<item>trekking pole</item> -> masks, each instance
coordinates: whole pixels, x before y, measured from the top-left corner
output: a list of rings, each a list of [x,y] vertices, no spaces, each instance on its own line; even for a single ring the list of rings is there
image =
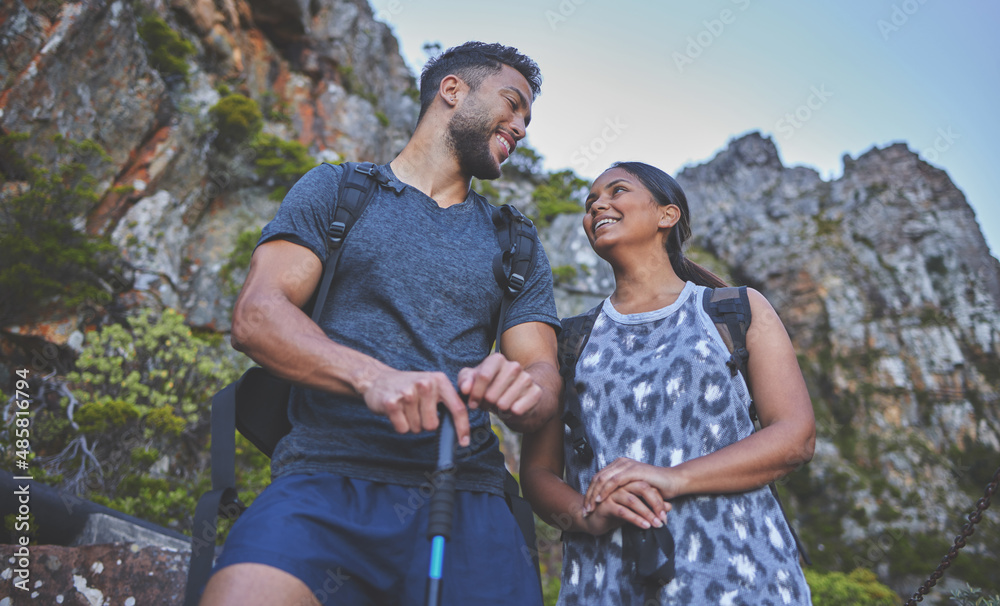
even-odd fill
[[[442,417],[439,429],[439,451],[434,484],[437,488],[430,500],[429,518],[427,535],[431,543],[431,552],[430,565],[425,602],[426,606],[439,606],[441,602],[442,576],[445,542],[450,539],[455,497],[455,461],[456,434],[453,420],[449,412],[442,407]]]

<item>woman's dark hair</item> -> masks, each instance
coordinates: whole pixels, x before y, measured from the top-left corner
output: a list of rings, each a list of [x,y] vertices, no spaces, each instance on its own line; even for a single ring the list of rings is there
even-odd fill
[[[534,98],[540,94],[541,77],[538,65],[531,59],[519,53],[518,49],[495,43],[491,44],[471,41],[447,50],[429,60],[423,68],[420,80],[420,100],[421,104],[418,123],[430,106],[444,77],[450,74],[455,74],[468,84],[471,90],[475,91],[485,78],[500,71],[505,64],[516,70],[527,80]]]
[[[709,287],[724,287],[729,285],[712,272],[685,257],[683,253],[683,245],[691,235],[690,216],[686,195],[680,185],[667,173],[657,168],[641,162],[616,162],[609,168],[619,168],[636,177],[652,195],[659,206],[675,205],[681,210],[680,218],[669,233],[666,244],[666,248],[673,270],[682,280]]]

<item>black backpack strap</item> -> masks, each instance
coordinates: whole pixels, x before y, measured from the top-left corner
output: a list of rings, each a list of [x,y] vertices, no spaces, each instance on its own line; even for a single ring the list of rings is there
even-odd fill
[[[778,504],[781,512],[791,533],[793,539],[800,554],[807,565],[813,565],[804,544],[795,530],[784,508],[777,490],[775,483],[771,482],[769,487],[775,500]]]
[[[504,466],[504,493],[507,504],[519,527],[529,551],[527,552],[536,571],[540,574],[539,558],[533,512],[529,503],[521,496],[518,482]]]
[[[731,353],[730,359],[726,362],[733,377],[740,373],[749,387],[747,368],[749,353],[746,347],[746,335],[751,322],[751,312],[746,286],[705,289],[703,297],[703,306],[717,328]],[[751,399],[749,414],[752,421],[757,422],[756,409]]]
[[[593,458],[593,451],[586,439],[585,429],[580,419],[565,405],[575,393],[575,377],[576,365],[588,341],[594,325],[602,309],[603,303],[596,306],[586,313],[561,320],[562,327],[558,342],[558,359],[563,382],[563,396],[564,407],[562,419],[570,431],[570,442],[575,454],[587,464]]]
[[[703,305],[732,353],[727,365],[734,377],[738,371],[742,375],[749,389],[749,380],[747,372],[749,353],[746,347],[746,335],[751,322],[751,310],[746,286],[709,289],[704,292]],[[811,565],[811,560],[803,544],[786,513],[779,497],[775,484],[771,482],[769,487],[781,511],[798,549],[807,565]],[[751,393],[751,401],[748,412],[752,421],[757,424],[758,417]]]
[[[492,218],[500,249],[494,259],[493,268],[495,278],[503,293],[495,338],[495,351],[501,351],[501,337],[509,306],[522,290],[535,264],[537,235],[533,223],[513,206],[504,205],[499,207],[493,207]]]
[[[196,506],[192,531],[192,548],[184,602],[184,606],[194,606],[198,604],[201,593],[210,576],[214,559],[219,515],[229,518],[237,518],[245,508],[238,498],[235,486],[235,397],[240,381],[235,381],[212,397],[211,420],[211,468],[212,490],[202,495]]]
[[[324,272],[316,294],[311,317],[317,325],[337,267],[344,240],[353,226],[361,215],[377,189],[376,184],[384,187],[390,185],[390,179],[381,173],[375,164],[368,162],[362,163],[344,162],[337,198],[331,223],[328,230],[328,255],[324,267]],[[402,187],[401,183],[398,188],[394,186],[398,194]]]
[[[498,207],[492,206],[492,221],[500,249],[494,258],[493,269],[495,278],[502,292],[502,296],[495,337],[495,351],[500,351],[505,320],[511,304],[521,292],[535,264],[537,235],[533,223],[510,204]],[[521,531],[535,570],[540,576],[540,571],[533,512],[529,503],[521,496],[519,486],[515,478],[504,467],[504,489],[505,499]]]
[[[237,426],[248,428],[242,432],[263,452],[270,456],[277,442],[291,428],[287,423],[287,412],[261,407],[278,405],[282,398],[262,397],[262,406],[237,408],[237,392],[244,381],[268,387],[269,394],[284,393],[281,380],[263,375],[268,374],[263,369],[251,368],[237,381],[227,386],[212,398],[211,427],[211,455],[212,489],[200,498],[195,511],[191,554],[184,606],[195,606],[210,576],[215,553],[218,517],[237,518],[245,508],[238,498],[235,486],[235,434]],[[377,169],[376,164],[346,162],[343,168],[329,231],[328,254],[319,286],[313,298],[311,317],[317,324],[338,264],[343,242],[379,186],[392,187],[398,194],[404,186],[398,181],[391,181]]]

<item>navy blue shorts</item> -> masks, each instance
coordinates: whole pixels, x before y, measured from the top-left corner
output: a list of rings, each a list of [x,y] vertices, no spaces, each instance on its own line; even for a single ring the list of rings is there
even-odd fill
[[[298,474],[282,477],[268,486],[232,527],[215,569],[238,563],[260,563],[286,571],[306,583],[321,604],[379,605],[388,604],[423,606],[430,561],[430,544],[426,534],[431,485],[412,487],[347,478],[333,474]],[[504,499],[486,492],[457,492],[452,538],[446,543],[442,579],[442,603],[448,605],[542,605],[540,585],[521,532]]]

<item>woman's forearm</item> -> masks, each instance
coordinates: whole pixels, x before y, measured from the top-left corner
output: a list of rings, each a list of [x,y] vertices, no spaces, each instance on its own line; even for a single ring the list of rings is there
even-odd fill
[[[663,494],[668,499],[683,495],[742,492],[755,489],[777,480],[798,468],[812,458],[815,440],[814,426],[804,422],[798,423],[790,421],[775,423],[737,442],[710,454],[686,461],[674,467],[664,469],[663,473],[674,477],[664,482],[668,492],[676,490],[675,494]]]
[[[567,484],[551,470],[542,468],[534,468],[528,470],[522,469],[520,478],[525,497],[530,503],[533,509],[542,521],[562,531],[581,532],[589,532],[583,514],[583,496]]]

